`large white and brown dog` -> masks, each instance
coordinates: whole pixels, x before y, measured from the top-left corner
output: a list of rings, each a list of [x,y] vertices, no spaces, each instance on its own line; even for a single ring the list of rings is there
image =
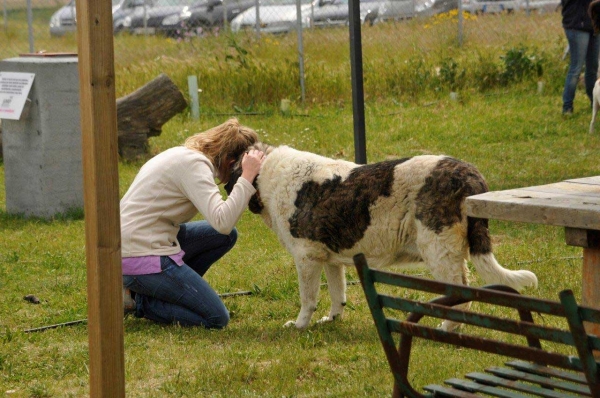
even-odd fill
[[[342,316],[346,300],[345,266],[353,265],[352,256],[363,252],[370,265],[375,268],[422,262],[437,280],[459,284],[468,284],[466,261],[470,258],[476,269],[486,283],[504,284],[519,290],[529,286],[537,286],[537,277],[527,270],[510,271],[498,264],[492,252],[487,220],[466,217],[464,204],[465,198],[488,190],[485,180],[473,165],[447,156],[419,156],[365,165],[359,165],[348,161],[332,159],[284,146],[274,147],[257,144],[267,155],[255,184],[257,192],[250,201],[249,210],[260,215],[294,259],[299,279],[301,309],[297,319],[286,323],[301,329],[308,326],[317,304],[321,273],[324,268],[331,300],[330,314],[319,321],[331,321]],[[229,193],[242,171],[237,164],[226,188]],[[449,331],[458,325],[446,321],[441,327]]]

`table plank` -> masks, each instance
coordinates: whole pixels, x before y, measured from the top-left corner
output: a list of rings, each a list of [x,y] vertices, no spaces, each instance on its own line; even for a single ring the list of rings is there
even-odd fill
[[[571,179],[565,181],[569,182],[578,183],[584,184],[599,185],[600,185],[600,176],[590,176],[592,177],[587,177],[575,179]]]
[[[520,190],[539,192],[553,193],[558,195],[569,196],[580,196],[596,198],[600,198],[600,183],[599,185],[584,183],[575,183],[568,181],[552,184],[521,188]]]
[[[562,191],[548,192],[542,192],[531,189],[514,189],[514,190],[490,192],[468,197],[465,204],[467,215],[474,217],[543,224],[576,228],[600,230],[600,196],[590,196],[580,193],[576,195],[569,195]]]

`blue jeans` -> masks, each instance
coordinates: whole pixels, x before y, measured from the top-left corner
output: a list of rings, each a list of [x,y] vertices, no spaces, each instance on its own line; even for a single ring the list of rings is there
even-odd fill
[[[562,99],[563,99],[563,112],[569,111],[573,111],[573,103],[578,82],[582,69],[585,63],[585,88],[591,105],[593,88],[597,78],[598,60],[600,49],[600,37],[596,36],[591,32],[569,29],[565,29],[566,36],[568,41],[570,54],[570,63],[565,82]]]
[[[123,284],[133,292],[136,303],[136,317],[144,317],[162,323],[177,323],[183,326],[203,326],[207,328],[223,328],[229,323],[229,312],[218,295],[202,277],[212,264],[220,258],[234,246],[237,239],[237,230],[235,229],[228,235],[219,234],[205,220],[181,224],[177,239],[185,253],[183,266],[178,266],[169,256],[161,256],[161,273],[142,275],[123,275]]]

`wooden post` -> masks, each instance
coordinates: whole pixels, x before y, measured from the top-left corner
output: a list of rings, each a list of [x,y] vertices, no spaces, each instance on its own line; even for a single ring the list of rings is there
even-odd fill
[[[85,218],[87,271],[90,397],[125,397],[122,284],[121,267],[118,171],[118,156],[112,15],[110,1],[77,0],[76,6],[77,18],[81,116],[82,132]]]
[[[583,279],[583,284],[582,301],[584,305],[596,308],[600,308],[600,274],[598,270],[600,266],[600,249],[596,247],[592,248],[583,248],[583,267],[582,271]],[[591,333],[600,336],[600,325],[596,324],[586,324],[586,329]],[[595,356],[600,359],[600,351],[595,351]]]

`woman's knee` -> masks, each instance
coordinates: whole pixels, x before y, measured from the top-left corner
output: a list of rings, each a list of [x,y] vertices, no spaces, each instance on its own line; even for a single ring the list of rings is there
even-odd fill
[[[211,316],[206,319],[206,323],[204,326],[209,329],[221,329],[225,328],[228,324],[230,320],[230,316],[228,311],[225,309]]]

